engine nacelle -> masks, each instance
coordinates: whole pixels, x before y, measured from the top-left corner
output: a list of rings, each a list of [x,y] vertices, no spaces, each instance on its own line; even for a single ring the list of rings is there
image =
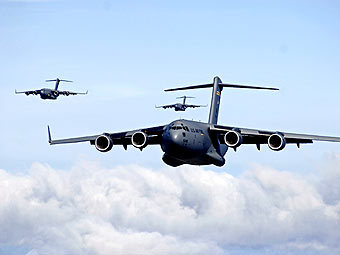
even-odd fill
[[[224,136],[224,140],[225,144],[229,146],[229,147],[236,148],[241,145],[243,141],[243,137],[242,136],[239,132],[235,131],[228,131]]]
[[[99,136],[95,139],[95,146],[98,151],[103,152],[107,152],[111,150],[113,146],[113,142],[109,135],[105,135],[104,134]]]
[[[131,140],[132,145],[136,148],[142,149],[146,147],[148,144],[148,136],[143,132],[139,131],[137,132],[136,132],[132,135]]]
[[[268,144],[269,148],[275,151],[279,151],[285,148],[286,144],[286,139],[281,134],[277,133],[276,134],[272,134],[268,139]]]

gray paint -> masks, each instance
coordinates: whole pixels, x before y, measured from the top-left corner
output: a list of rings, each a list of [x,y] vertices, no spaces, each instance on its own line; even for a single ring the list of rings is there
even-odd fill
[[[276,89],[245,85],[225,84],[216,76],[213,83],[165,90],[172,91],[188,89],[208,88],[213,87],[212,94],[211,105],[208,123],[180,119],[174,121],[169,124],[160,126],[116,133],[106,133],[98,135],[55,140],[52,139],[49,127],[48,132],[49,142],[51,145],[58,144],[84,142],[90,142],[90,144],[98,146],[97,139],[100,136],[102,141],[107,142],[102,147],[111,149],[113,145],[122,145],[126,150],[128,145],[132,144],[133,134],[137,132],[142,132],[146,135],[140,136],[147,138],[141,143],[144,145],[152,145],[159,144],[164,154],[162,159],[167,164],[174,167],[184,164],[199,165],[207,165],[211,164],[222,167],[225,163],[225,155],[228,149],[225,139],[225,134],[232,131],[242,137],[242,144],[251,144],[256,145],[259,150],[261,144],[267,144],[270,137],[281,137],[284,142],[280,148],[284,149],[284,145],[292,143],[298,146],[303,143],[311,143],[315,140],[323,141],[340,142],[340,137],[319,136],[289,133],[274,131],[267,131],[252,129],[217,125],[220,101],[220,98],[223,87],[238,88],[278,90]],[[141,151],[145,146],[139,147]],[[109,151],[102,149],[103,152]],[[232,148],[236,150],[237,146]],[[136,143],[133,144],[136,148]]]
[[[208,123],[211,124],[217,124],[218,118],[219,109],[220,103],[221,93],[223,89],[223,87],[218,84],[221,84],[222,82],[219,77],[216,77],[214,78],[213,87],[211,99],[211,106],[210,110]]]
[[[193,97],[187,96],[183,96],[181,97],[177,97],[177,99],[183,98],[183,103],[179,103],[167,105],[159,106],[155,106],[155,108],[164,108],[162,109],[174,108],[175,111],[184,111],[188,108],[194,108],[205,107],[208,105],[194,105],[186,104],[186,99],[189,98],[195,98]]]
[[[72,95],[85,95],[89,92],[88,91],[84,92],[86,93],[80,92],[62,91],[58,90],[59,85],[61,81],[66,82],[71,82],[73,81],[66,80],[62,80],[57,78],[57,79],[50,80],[46,80],[46,82],[51,82],[56,81],[55,88],[56,89],[44,88],[36,90],[25,91],[19,92],[15,90],[15,94],[26,94],[27,96],[32,95],[40,95],[40,98],[44,100],[48,99],[51,100],[55,100],[61,95],[67,96]]]

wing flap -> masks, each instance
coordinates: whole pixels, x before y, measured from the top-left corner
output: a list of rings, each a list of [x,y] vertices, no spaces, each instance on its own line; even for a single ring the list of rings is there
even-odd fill
[[[160,144],[161,140],[161,136],[165,127],[166,126],[160,126],[130,131],[125,132],[113,133],[107,133],[96,135],[79,137],[53,140],[51,136],[51,134],[49,126],[48,127],[48,134],[49,142],[51,145],[60,144],[71,143],[88,142],[88,141],[93,145],[96,138],[101,135],[109,135],[112,140],[114,145],[130,145],[131,143],[131,138],[134,133],[139,131],[143,132],[148,135],[149,140],[149,144]]]
[[[239,132],[243,137],[243,144],[263,144],[267,143],[269,136],[273,134],[278,133],[282,134],[285,138],[287,143],[294,143],[298,144],[303,143],[313,143],[313,141],[321,141],[336,142],[340,142],[340,137],[323,136],[315,135],[301,134],[293,133],[289,133],[274,131],[268,131],[252,129],[244,128],[240,128],[228,126],[213,125],[210,129],[210,131],[219,134],[219,140],[223,142],[223,135],[228,132],[233,130]]]
[[[340,137],[323,136],[315,135],[298,134],[292,133],[283,133],[285,138],[290,139],[303,139],[310,140],[321,141],[336,142],[340,142]]]
[[[175,106],[175,104],[171,104],[173,105],[168,105],[156,106],[156,108],[161,108],[165,109],[170,108],[174,108]]]
[[[15,90],[15,94],[23,94],[30,95],[32,94],[37,95],[41,93],[41,90],[37,90],[25,91],[19,91]]]
[[[51,140],[48,142],[52,145],[59,144],[70,143],[74,143],[85,142],[90,141],[90,142],[95,140],[98,136],[99,135],[95,135],[93,136],[87,136],[74,138],[62,139],[55,140]]]
[[[72,95],[84,95],[88,94],[88,91],[84,92],[79,92],[65,91],[59,91],[57,92],[61,95],[67,95],[65,96]]]

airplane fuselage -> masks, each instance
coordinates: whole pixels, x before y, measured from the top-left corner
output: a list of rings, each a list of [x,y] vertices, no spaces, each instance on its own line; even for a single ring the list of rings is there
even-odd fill
[[[227,145],[220,145],[216,138],[215,142],[209,134],[209,124],[194,121],[184,120],[183,119],[174,121],[167,125],[163,133],[162,138],[161,147],[164,153],[163,160],[167,165],[176,166],[184,164],[201,165],[207,165],[212,164],[220,166],[224,165],[225,161],[223,157],[227,151]]]
[[[47,88],[43,88],[42,90],[41,88],[40,95],[41,99],[47,99],[56,100],[58,98],[59,94],[60,93],[56,90],[51,89]]]
[[[78,92],[64,91],[58,90],[58,88],[60,81],[69,82],[73,82],[71,81],[65,80],[61,80],[57,78],[58,79],[52,80],[45,80],[48,82],[52,81],[56,81],[55,89],[45,88],[35,90],[23,91],[19,91],[19,93],[16,89],[15,92],[17,94],[24,94],[28,96],[31,95],[39,95],[41,99],[45,100],[47,99],[51,100],[55,100],[61,95],[65,95],[65,96],[82,94],[83,95],[87,94],[87,91],[86,93]]]
[[[179,103],[175,104],[175,108],[174,106],[175,110],[176,111],[185,111],[186,109],[186,107],[182,104]]]

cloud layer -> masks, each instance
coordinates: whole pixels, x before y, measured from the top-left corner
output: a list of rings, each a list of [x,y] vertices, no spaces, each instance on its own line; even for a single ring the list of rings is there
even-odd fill
[[[92,162],[82,162],[69,171],[61,171],[39,163],[34,164],[28,174],[14,175],[0,169],[0,244],[28,247],[31,255],[44,254],[228,254],[236,251],[269,249],[279,251],[288,251],[294,254],[303,254],[307,251],[313,254],[322,254],[332,252],[340,252],[340,174],[340,156],[335,155],[315,184],[291,173],[258,166],[236,178],[226,173],[219,173],[198,167],[185,166],[180,168],[167,168],[160,170],[149,169],[134,165],[122,166],[106,169]]]

